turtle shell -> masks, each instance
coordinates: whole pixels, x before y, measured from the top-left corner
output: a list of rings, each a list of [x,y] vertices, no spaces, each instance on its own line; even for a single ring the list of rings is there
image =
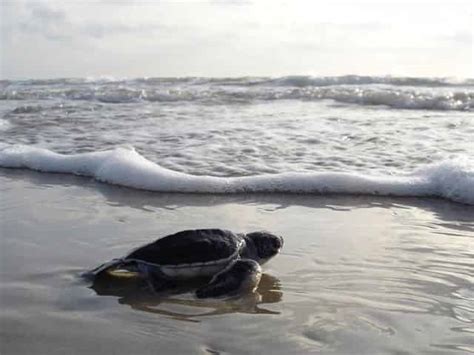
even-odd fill
[[[243,238],[227,230],[213,229],[201,229],[199,230],[186,230],[162,238],[141,247],[135,250],[125,257],[125,260],[135,260],[157,268],[166,275],[170,277],[181,277],[183,278],[205,276],[211,276],[222,270],[232,261],[239,257],[239,253],[244,243]]]

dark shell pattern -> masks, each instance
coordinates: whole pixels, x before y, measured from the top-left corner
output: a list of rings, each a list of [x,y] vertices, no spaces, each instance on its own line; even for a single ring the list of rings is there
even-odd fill
[[[226,260],[230,261],[237,258],[240,250],[244,243],[243,238],[227,230],[213,229],[202,229],[200,230],[188,230],[179,232],[165,237],[143,246],[133,251],[123,259],[128,260],[139,260],[148,263],[163,266],[189,266],[217,262]]]

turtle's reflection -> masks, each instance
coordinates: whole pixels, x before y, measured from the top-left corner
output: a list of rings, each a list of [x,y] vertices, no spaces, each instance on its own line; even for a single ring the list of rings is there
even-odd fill
[[[114,296],[119,297],[118,303],[128,305],[137,310],[168,316],[178,320],[191,321],[198,321],[194,318],[232,313],[271,314],[279,314],[281,313],[261,307],[261,305],[280,302],[282,298],[282,293],[280,289],[280,281],[276,278],[267,274],[262,274],[261,280],[255,292],[233,298],[221,299],[196,299],[192,293],[204,280],[196,280],[168,291],[158,294],[150,292],[145,280],[137,277],[113,277],[105,274],[95,279],[91,287],[98,295]]]

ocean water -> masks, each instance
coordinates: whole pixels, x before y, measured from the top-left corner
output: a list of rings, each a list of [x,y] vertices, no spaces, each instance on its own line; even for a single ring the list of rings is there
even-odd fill
[[[127,80],[105,79],[77,79],[0,81],[0,354],[7,354],[182,354],[474,354],[474,242],[474,80],[346,76],[342,77],[300,77],[272,78],[156,78]],[[167,296],[151,295],[131,283],[89,283],[80,278],[81,273],[154,239],[189,228],[224,228],[240,233],[265,229],[285,237],[283,252],[263,266],[263,277],[256,292],[236,299],[196,300],[190,291]]]
[[[157,78],[124,80],[102,79],[77,79],[2,81],[0,95],[0,166],[89,175],[102,181],[138,188],[160,191],[210,192],[272,192],[372,194],[407,196],[436,196],[470,204],[474,204],[474,83],[473,79],[461,80],[359,76],[325,77],[294,76],[278,78]],[[69,155],[64,157],[52,153]]]

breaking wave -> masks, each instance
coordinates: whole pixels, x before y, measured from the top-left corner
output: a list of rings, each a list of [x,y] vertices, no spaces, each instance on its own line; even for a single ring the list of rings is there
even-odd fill
[[[146,159],[132,148],[117,148],[113,150],[70,155],[59,154],[46,149],[22,145],[3,145],[0,149],[0,167],[9,168],[25,168],[45,172],[74,174],[92,177],[99,181],[131,188],[163,192],[200,193],[215,193],[222,194],[266,192],[271,193],[324,194],[355,194],[393,196],[438,197],[462,203],[474,205],[474,163],[467,159],[452,160],[430,165],[409,174],[397,176],[385,175],[373,175],[354,173],[319,172],[311,173],[285,173],[238,177],[229,177],[197,176],[169,170]]]
[[[302,87],[315,86],[319,87],[323,86],[342,85],[370,85],[379,84],[384,85],[422,87],[445,87],[468,86],[474,86],[474,80],[470,79],[459,80],[447,78],[398,77],[384,76],[368,76],[346,75],[344,76],[332,76],[324,77],[302,76],[288,76],[271,80],[272,83],[283,86],[295,86]]]
[[[2,81],[0,87],[0,100],[48,100],[52,99],[90,101],[108,104],[121,104],[147,102],[200,102],[216,104],[243,103],[258,101],[293,100],[313,101],[328,100],[348,104],[364,106],[384,106],[396,109],[448,110],[461,111],[474,111],[474,80],[470,79],[456,81],[440,78],[408,78],[361,76],[348,75],[350,76],[330,77],[292,76],[277,78],[254,78],[250,77],[236,78],[146,78],[127,80],[103,79],[63,79],[12,81]]]

